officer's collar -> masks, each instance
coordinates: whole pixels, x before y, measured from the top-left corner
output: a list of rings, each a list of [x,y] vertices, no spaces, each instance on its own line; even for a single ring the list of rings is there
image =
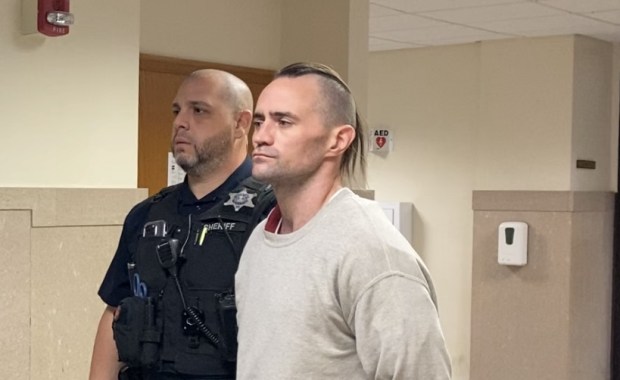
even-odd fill
[[[200,199],[197,199],[190,189],[186,175],[180,189],[179,204],[179,208],[194,207],[199,207],[211,203],[216,203],[223,199],[225,199],[232,190],[239,186],[242,181],[251,176],[252,168],[252,161],[248,156],[236,170],[217,188]]]

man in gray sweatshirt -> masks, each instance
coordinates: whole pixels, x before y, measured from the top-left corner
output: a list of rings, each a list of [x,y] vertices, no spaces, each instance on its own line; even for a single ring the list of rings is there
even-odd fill
[[[359,197],[343,185],[343,179],[352,174],[358,160],[364,166],[364,150],[363,131],[350,90],[336,72],[324,65],[312,63],[298,63],[283,68],[259,96],[254,116],[253,155],[253,177],[273,185],[278,205],[253,232],[245,248],[236,277],[239,335],[238,380],[307,379],[397,379],[442,380],[450,378],[451,368],[437,312],[435,291],[427,268],[408,242],[390,223],[376,203]]]

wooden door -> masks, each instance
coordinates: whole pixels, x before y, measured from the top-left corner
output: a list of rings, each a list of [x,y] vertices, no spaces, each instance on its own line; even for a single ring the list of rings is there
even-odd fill
[[[208,68],[224,70],[236,75],[247,83],[251,91],[255,101],[262,90],[271,80],[273,76],[273,71],[212,63],[141,54],[140,59],[139,89],[138,174],[138,188],[149,188],[149,195],[153,195],[167,185],[167,158],[170,147],[173,117],[172,112],[172,102],[183,79],[193,71]]]

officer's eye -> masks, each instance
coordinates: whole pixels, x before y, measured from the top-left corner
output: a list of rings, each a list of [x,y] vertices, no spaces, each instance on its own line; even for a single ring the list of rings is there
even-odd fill
[[[277,122],[279,126],[283,127],[287,127],[292,125],[292,122],[290,120],[286,119],[279,119]]]

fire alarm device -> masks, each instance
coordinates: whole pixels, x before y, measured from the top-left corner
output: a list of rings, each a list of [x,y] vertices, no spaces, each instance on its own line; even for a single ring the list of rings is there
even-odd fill
[[[22,34],[33,34],[40,33],[49,36],[62,36],[69,33],[69,26],[74,23],[74,17],[69,8],[69,0],[22,0]]]

